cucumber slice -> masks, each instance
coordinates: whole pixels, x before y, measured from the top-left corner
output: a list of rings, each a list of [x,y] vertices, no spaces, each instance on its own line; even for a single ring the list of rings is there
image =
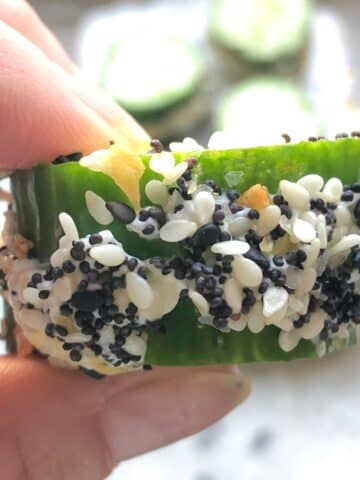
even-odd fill
[[[345,183],[357,182],[359,178],[360,141],[356,139],[340,139],[336,141],[303,142],[299,144],[220,151],[207,151],[190,153],[198,159],[196,172],[201,182],[211,178],[224,188],[231,187],[242,191],[255,183],[266,185],[270,191],[276,191],[280,179],[296,180],[309,173],[317,173],[325,179],[337,176]],[[74,218],[81,236],[98,230],[98,226],[88,212],[85,202],[85,192],[90,189],[106,200],[126,201],[125,193],[105,174],[87,169],[74,162],[57,165],[41,165],[29,171],[17,171],[12,178],[17,224],[19,231],[34,242],[39,257],[46,261],[54,249],[58,232],[57,214],[65,210]],[[197,365],[211,363],[287,360],[295,358],[316,356],[314,345],[310,340],[302,340],[294,350],[285,353],[278,345],[278,327],[268,327],[256,335],[248,331],[224,333],[207,326],[199,328],[197,320],[199,314],[191,303],[179,304],[164,320],[167,330],[166,335],[150,334],[146,362],[162,365]],[[144,257],[155,255],[169,256],[179,248],[178,244],[165,245],[162,241],[152,242],[139,238],[135,243],[133,234],[115,222],[110,228],[129,253]],[[149,156],[143,156],[145,171],[140,184],[143,204],[146,204],[145,185],[148,181],[159,177],[149,167]],[[190,155],[180,153],[177,158],[179,162]]]
[[[203,61],[195,47],[177,38],[163,37],[137,37],[115,41],[109,50],[101,76],[101,83],[110,94],[125,108],[138,117],[144,117],[158,113],[169,108],[191,96],[199,85],[203,69]]]
[[[248,60],[256,62],[272,62],[283,56],[291,55],[297,52],[305,42],[308,31],[311,10],[311,0],[214,0],[210,13],[210,34],[219,44],[231,50],[241,52]]]
[[[236,139],[236,145],[249,146],[267,144],[282,143],[281,133],[287,133],[299,140],[307,137],[311,134],[320,133],[319,121],[312,111],[306,98],[294,84],[281,79],[265,77],[259,77],[245,82],[237,86],[225,96],[218,109],[217,128],[228,133],[230,137]]]

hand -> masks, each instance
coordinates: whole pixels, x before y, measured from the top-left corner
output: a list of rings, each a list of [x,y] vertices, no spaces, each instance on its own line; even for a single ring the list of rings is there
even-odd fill
[[[0,476],[5,479],[96,480],[104,478],[119,461],[166,444],[203,428],[220,418],[247,396],[249,388],[246,380],[228,366],[193,368],[156,368],[151,372],[137,372],[97,381],[89,379],[77,372],[55,369],[42,360],[7,356],[0,359]],[[135,144],[147,139],[147,135],[131,117],[96,88],[79,81],[79,72],[57,41],[26,2],[19,0],[0,0],[0,143],[1,153],[0,168],[13,170],[52,159],[59,155],[77,151],[85,153],[108,146],[110,140],[124,139]]]

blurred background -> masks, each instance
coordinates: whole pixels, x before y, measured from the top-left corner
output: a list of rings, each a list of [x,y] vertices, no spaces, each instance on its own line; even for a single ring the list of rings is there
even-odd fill
[[[284,141],[280,134],[287,133],[295,140],[360,130],[360,59],[357,48],[360,44],[360,2],[356,0],[186,0],[113,2],[98,0],[32,0],[32,4],[91,79],[101,85],[145,126],[153,137],[159,137],[165,142],[191,135],[206,145],[212,130],[223,130],[227,140],[238,145],[264,144]],[[359,479],[360,415],[357,410],[360,403],[360,384],[356,370],[360,366],[359,347],[347,351],[331,355],[325,359],[273,365],[248,365],[243,368],[253,379],[253,397],[219,423],[199,434],[157,451],[121,464],[109,479],[136,480],[146,476],[150,480],[297,480],[321,478]]]

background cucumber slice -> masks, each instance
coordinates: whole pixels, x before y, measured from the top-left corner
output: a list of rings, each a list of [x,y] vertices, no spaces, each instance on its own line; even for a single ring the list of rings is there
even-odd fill
[[[159,113],[190,97],[196,90],[199,85],[203,70],[203,61],[197,49],[192,45],[181,39],[162,36],[156,37],[138,36],[116,40],[109,49],[101,75],[101,83],[110,94],[125,108],[139,118]]]
[[[320,122],[312,110],[306,97],[297,86],[289,81],[274,77],[256,77],[242,83],[230,90],[219,105],[216,128],[225,131],[230,137],[235,139],[236,145],[249,146],[267,144],[282,143],[281,133],[287,133],[297,139],[306,138],[311,134],[320,133]]]
[[[298,51],[305,42],[309,27],[312,1],[308,0],[214,0],[212,4],[209,27],[211,36],[221,45],[231,50],[237,51],[250,61],[259,62],[271,62],[276,60],[280,57],[292,55]]]

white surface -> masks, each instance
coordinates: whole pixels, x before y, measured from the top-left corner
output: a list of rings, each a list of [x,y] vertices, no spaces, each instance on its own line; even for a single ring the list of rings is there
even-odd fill
[[[360,398],[360,383],[356,373],[360,363],[359,348],[356,347],[320,360],[306,360],[283,364],[253,365],[242,368],[253,378],[253,392],[248,401],[214,426],[199,434],[157,451],[123,463],[108,479],[137,480],[146,476],[147,480],[284,480],[343,479],[350,480],[359,478],[360,416],[358,409]]]

